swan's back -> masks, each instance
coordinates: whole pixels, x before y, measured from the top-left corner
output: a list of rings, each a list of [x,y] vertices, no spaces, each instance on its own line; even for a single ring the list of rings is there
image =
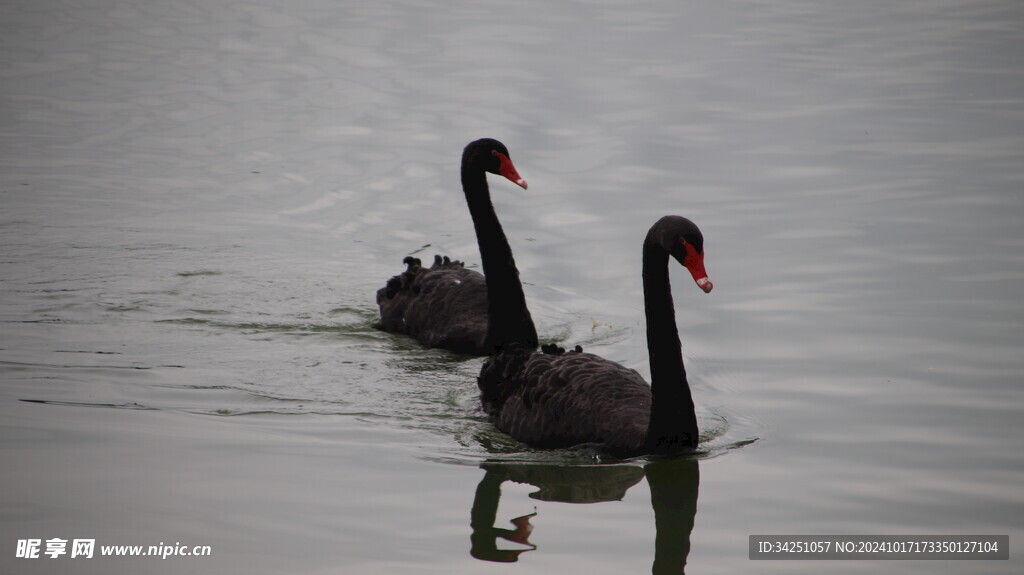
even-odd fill
[[[481,354],[490,352],[484,346],[487,330],[487,298],[485,278],[480,273],[464,268],[462,263],[437,256],[431,268],[423,268],[418,259],[406,258],[407,270],[401,274],[393,277],[376,293],[381,315],[380,328],[388,332],[409,334],[427,347],[448,349],[460,353]]]
[[[518,359],[520,363],[525,360],[518,377],[502,382],[506,387],[500,398],[493,402],[495,422],[498,428],[520,441],[539,447],[566,447],[587,443],[596,443],[609,453],[636,453],[646,442],[651,406],[651,388],[636,371],[589,353],[570,352],[562,354],[533,354]],[[498,363],[508,358],[499,357],[491,361]],[[517,371],[513,365],[509,372]]]

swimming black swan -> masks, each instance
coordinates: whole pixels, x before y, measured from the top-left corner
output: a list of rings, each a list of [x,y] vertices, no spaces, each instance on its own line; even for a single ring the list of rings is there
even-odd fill
[[[666,216],[657,221],[647,234],[643,247],[643,278],[649,357],[652,381],[650,385],[635,371],[581,350],[567,352],[552,346],[544,346],[544,353],[534,353],[531,348],[508,343],[504,351],[485,362],[478,380],[484,407],[493,417],[497,427],[519,441],[538,447],[567,447],[587,443],[597,443],[603,451],[618,456],[679,453],[695,449],[699,439],[695,410],[684,368],[669,280],[668,259],[670,255],[689,270],[697,284],[707,294],[713,287],[705,271],[702,233],[692,221],[678,216]]]
[[[510,246],[494,211],[486,178],[487,172],[501,175],[525,189],[528,184],[519,175],[509,156],[507,148],[499,141],[485,138],[469,143],[463,151],[461,171],[462,184],[476,233],[484,274],[466,269],[462,263],[438,255],[430,268],[423,267],[419,259],[406,256],[407,271],[390,279],[376,294],[381,316],[380,328],[388,332],[409,334],[427,347],[443,348],[466,354],[485,355],[495,353],[511,340],[530,349],[536,348],[538,339],[532,319],[526,306],[524,294]]]

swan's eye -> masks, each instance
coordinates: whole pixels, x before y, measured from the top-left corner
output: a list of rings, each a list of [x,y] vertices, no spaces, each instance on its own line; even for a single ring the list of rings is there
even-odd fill
[[[678,237],[678,242],[683,245],[686,250],[686,254],[696,254],[701,256],[705,255],[704,254],[703,250],[698,250],[695,244],[688,242],[683,236]]]

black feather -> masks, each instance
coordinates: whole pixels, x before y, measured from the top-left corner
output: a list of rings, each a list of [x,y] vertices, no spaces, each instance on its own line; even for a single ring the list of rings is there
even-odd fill
[[[652,385],[648,384],[636,371],[582,350],[578,345],[571,353],[556,345],[544,345],[540,354],[521,346],[510,346],[484,363],[478,381],[483,404],[498,428],[520,441],[537,447],[552,448],[594,443],[613,455],[629,456],[647,453],[672,454],[691,450],[698,445],[698,433],[695,412],[683,364],[668,278],[669,256],[681,237],[692,243],[701,233],[691,221],[674,216],[665,216],[652,227],[644,243],[644,291]]]
[[[466,269],[463,263],[437,254],[430,269],[423,268],[419,259],[409,256],[402,260],[408,269],[388,281],[376,294],[381,316],[378,327],[388,332],[408,334],[428,347],[444,348],[470,355],[489,355],[514,342],[533,348],[537,345],[536,331],[528,310],[511,249],[493,209],[485,176],[487,172],[498,173],[502,166],[499,155],[508,160],[508,150],[502,143],[492,139],[482,139],[470,143],[464,150],[462,164],[462,184],[476,232],[484,271],[492,280],[489,284],[480,273]]]

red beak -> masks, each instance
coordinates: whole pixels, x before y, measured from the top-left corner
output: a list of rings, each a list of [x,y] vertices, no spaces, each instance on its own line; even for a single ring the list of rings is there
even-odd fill
[[[518,173],[510,158],[503,154],[495,151],[494,155],[499,158],[500,162],[498,173],[519,186],[524,189],[527,189],[527,182]]]
[[[710,293],[713,289],[713,285],[709,278],[704,265],[704,258],[703,254],[697,252],[695,247],[681,238],[679,240],[686,248],[686,255],[683,264],[690,272],[698,286],[706,293]]]

